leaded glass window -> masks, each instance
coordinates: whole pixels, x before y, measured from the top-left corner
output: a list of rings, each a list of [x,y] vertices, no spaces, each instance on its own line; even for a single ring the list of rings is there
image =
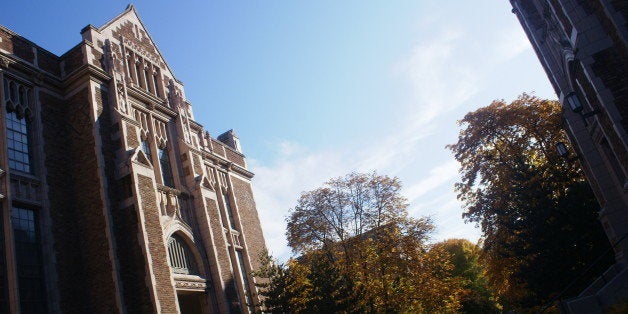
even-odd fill
[[[236,254],[239,265],[242,278],[242,283],[244,287],[245,295],[245,300],[247,304],[247,306],[251,306],[251,302],[250,297],[251,296],[248,278],[243,256],[242,251],[240,250],[236,250]]]
[[[149,142],[147,141],[149,140],[142,140],[141,143],[141,149],[148,159],[152,164],[152,155]]]
[[[15,246],[17,266],[17,273],[21,313],[46,313],[46,301],[44,287],[44,279],[40,238],[38,213],[36,210],[23,208],[14,206],[11,212],[11,217],[15,242]]]
[[[165,149],[160,148],[158,151],[158,155],[161,168],[163,183],[165,186],[174,187],[174,182],[171,165],[169,160],[168,153]]]
[[[4,313],[8,312],[7,288],[6,279],[6,270],[7,272],[5,261],[4,238],[4,233],[3,226],[4,224],[2,215],[0,215],[0,313]],[[0,206],[0,212],[2,212],[2,206]]]
[[[28,125],[27,121],[25,117],[19,118],[16,113],[12,111],[13,112],[7,112],[6,116],[7,138],[8,152],[9,168],[27,173],[32,173],[31,161],[30,161]]]
[[[232,229],[236,229],[235,218],[234,220],[233,212],[231,204],[229,197],[229,195],[225,193],[223,193],[223,197],[225,208],[226,213],[227,211],[227,215],[229,222],[229,223]]]
[[[190,250],[188,246],[182,238],[175,233],[168,241],[168,250],[170,265],[172,268],[174,273],[183,274],[194,275],[198,275],[198,272],[194,258],[194,256]]]

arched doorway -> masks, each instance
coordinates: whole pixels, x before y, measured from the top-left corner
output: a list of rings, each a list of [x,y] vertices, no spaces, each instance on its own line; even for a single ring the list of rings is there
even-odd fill
[[[206,281],[201,275],[200,268],[193,250],[181,235],[174,233],[168,240],[168,252],[169,262],[175,281],[175,285],[180,311],[184,314],[197,314],[204,313],[203,308],[203,299],[206,288]]]

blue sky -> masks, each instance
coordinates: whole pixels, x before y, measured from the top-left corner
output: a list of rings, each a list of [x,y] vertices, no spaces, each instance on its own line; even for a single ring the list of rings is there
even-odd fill
[[[238,134],[251,169],[255,173],[254,190],[267,244],[274,255],[284,260],[289,255],[284,236],[286,215],[302,191],[315,188],[328,179],[354,171],[373,171],[398,177],[405,183],[403,192],[409,201],[411,216],[432,216],[437,228],[432,241],[461,237],[476,241],[481,233],[471,224],[465,224],[461,218],[462,209],[453,189],[458,167],[445,145],[455,142],[459,129],[456,123],[465,113],[489,104],[494,99],[512,100],[521,92],[533,92],[540,97],[557,98],[507,1],[269,1],[138,1],[134,3],[142,20],[178,79],[184,82],[187,98],[193,104],[196,119],[215,136],[233,127]],[[54,53],[61,54],[80,42],[80,29],[89,24],[100,26],[124,10],[128,3],[119,1],[13,1],[4,4],[0,14],[0,23]]]

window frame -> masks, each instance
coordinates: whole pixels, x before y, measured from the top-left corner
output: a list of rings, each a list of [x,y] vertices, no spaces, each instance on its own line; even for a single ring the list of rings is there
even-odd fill
[[[41,209],[14,203],[10,208],[10,215],[13,237],[17,285],[20,307],[23,310],[30,308],[27,304],[34,304],[42,312],[46,312],[48,307],[44,254],[44,245],[42,240],[41,219]],[[35,260],[30,258],[25,261],[21,256],[23,251],[28,251],[23,255],[31,257],[36,255]],[[29,298],[35,289],[39,290],[39,296],[34,298]],[[33,214],[25,219],[22,214],[24,212]],[[30,233],[32,228],[33,235],[27,235],[25,240],[23,232]],[[31,267],[29,271],[24,271],[24,267]],[[39,288],[34,288],[33,284],[39,285]],[[27,282],[29,284],[28,288],[24,287]],[[25,224],[27,229],[22,228],[18,229],[18,227],[24,227]],[[36,272],[38,275],[31,275]],[[33,267],[37,268],[35,271]]]
[[[158,148],[158,156],[160,167],[161,177],[163,185],[168,187],[175,188],[175,184],[174,175],[171,162],[169,156],[169,152],[166,146],[162,148]]]
[[[7,111],[5,117],[6,133],[7,149],[8,169],[34,175],[34,168],[32,154],[32,141],[30,121],[26,116],[19,118],[15,111]],[[18,128],[12,127],[17,124]],[[17,157],[19,154],[20,158]]]

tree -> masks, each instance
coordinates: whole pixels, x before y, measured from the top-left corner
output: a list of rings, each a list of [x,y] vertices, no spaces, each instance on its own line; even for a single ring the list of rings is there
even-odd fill
[[[407,206],[405,198],[399,194],[402,185],[398,179],[379,175],[375,173],[365,174],[352,173],[343,178],[337,178],[329,181],[322,187],[302,194],[287,220],[287,231],[288,245],[298,254],[322,248],[324,244],[335,242],[344,245],[347,239],[361,234],[367,230],[371,230],[394,221],[407,218]]]
[[[430,250],[439,250],[447,254],[453,266],[452,275],[460,280],[462,290],[460,299],[461,305],[461,312],[466,313],[497,313],[500,309],[494,298],[493,293],[488,281],[487,274],[487,268],[484,264],[481,255],[481,248],[477,245],[465,239],[448,239],[434,245]]]
[[[400,195],[401,185],[399,179],[375,174],[361,174],[353,173],[344,177],[330,180],[324,186],[302,194],[288,218],[287,234],[288,242],[294,252],[301,255],[297,260],[308,269],[308,281],[312,286],[307,309],[316,312],[450,312],[459,308],[459,284],[450,278],[451,264],[444,254],[429,254],[429,248],[426,242],[433,227],[429,219],[408,217],[406,199]]]
[[[561,127],[561,107],[558,102],[540,99],[530,95],[524,94],[508,105],[504,100],[493,101],[490,105],[469,113],[459,122],[463,127],[455,144],[448,145],[461,165],[461,181],[455,185],[459,199],[464,202],[465,210],[463,217],[469,221],[479,223],[482,228],[484,241],[483,251],[489,267],[489,277],[503,298],[514,302],[505,306],[528,308],[541,305],[554,297],[575,278],[583,272],[586,266],[608,248],[609,244],[596,218],[597,204],[577,162],[566,160],[558,155],[554,148],[557,142],[569,142]],[[567,294],[574,293],[588,282],[582,281]],[[601,265],[597,271],[607,267],[613,258],[609,256],[608,263]],[[596,274],[591,272],[588,279]]]
[[[307,309],[310,295],[312,290],[312,286],[308,280],[309,270],[301,265],[295,260],[288,261],[287,265],[277,263],[265,250],[260,253],[259,259],[261,267],[251,273],[258,279],[255,284],[261,297],[261,304],[256,305],[257,312],[274,313],[290,313],[294,312],[298,313],[303,312]]]

